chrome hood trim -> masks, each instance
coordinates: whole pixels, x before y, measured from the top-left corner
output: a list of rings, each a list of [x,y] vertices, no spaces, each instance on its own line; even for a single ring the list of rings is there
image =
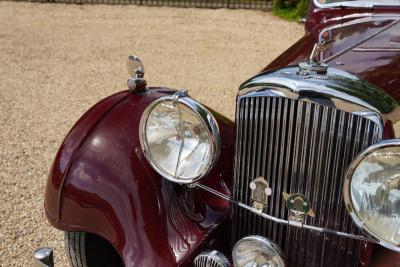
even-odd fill
[[[266,72],[257,75],[243,83],[240,87],[238,97],[249,94],[264,95],[279,97],[283,97],[316,103],[344,111],[363,116],[381,124],[389,120],[394,123],[400,120],[400,108],[397,102],[389,95],[372,84],[367,81],[349,73],[335,68],[329,67],[326,74],[309,73],[305,73],[300,70],[298,66],[291,66]]]
[[[348,1],[336,2],[327,4],[323,4],[317,0],[313,0],[316,7],[321,8],[332,8],[349,7],[370,8],[372,8],[376,6],[392,6],[394,7],[399,5],[394,2],[395,1],[379,1],[381,2],[375,1]]]

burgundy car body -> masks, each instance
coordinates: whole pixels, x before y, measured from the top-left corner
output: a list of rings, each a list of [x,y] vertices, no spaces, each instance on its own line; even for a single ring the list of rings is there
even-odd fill
[[[211,245],[229,255],[231,250],[229,223],[230,206],[228,202],[202,191],[188,189],[168,181],[157,174],[145,158],[139,142],[139,122],[144,109],[153,101],[163,96],[172,94],[174,90],[163,88],[149,88],[142,93],[120,92],[103,100],[90,109],[75,125],[64,140],[53,163],[46,188],[45,207],[47,218],[53,226],[64,231],[83,231],[97,234],[110,242],[120,254],[126,266],[189,266],[200,251]],[[399,9],[386,7],[364,8],[320,8],[310,2],[310,10],[305,35],[263,70],[269,70],[295,64],[308,58],[315,43],[325,39],[335,39],[332,48],[324,53],[323,57],[328,57],[400,18]],[[350,72],[371,82],[400,101],[400,23],[390,29],[346,53],[329,63],[333,67]],[[235,128],[234,123],[214,112],[220,129],[222,143],[221,152],[218,162],[204,180],[205,184],[228,195],[232,192],[234,161],[234,144]],[[400,255],[376,245],[366,249],[359,265],[400,266]],[[393,126],[390,121],[385,126],[385,138],[394,138]]]
[[[97,234],[113,244],[122,257],[126,266],[171,266],[191,264],[196,251],[218,230],[218,226],[227,218],[229,206],[227,201],[193,190],[182,190],[180,186],[160,177],[148,163],[140,146],[138,125],[144,108],[154,100],[174,92],[165,88],[149,88],[145,93],[136,94],[126,91],[114,95],[100,102],[87,112],[76,124],[67,136],[55,159],[47,185],[45,207],[48,219],[56,227],[65,231],[83,231]],[[234,126],[232,122],[215,113],[220,129],[221,139],[225,141],[221,148],[220,160],[205,179],[205,183],[229,195],[232,183]]]

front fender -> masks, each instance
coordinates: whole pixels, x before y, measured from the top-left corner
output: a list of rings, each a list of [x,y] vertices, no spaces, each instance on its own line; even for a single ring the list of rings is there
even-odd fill
[[[47,217],[54,226],[63,231],[82,231],[94,233],[108,240],[119,252],[126,266],[177,266],[190,265],[198,250],[205,245],[217,227],[226,219],[229,212],[229,202],[206,193],[175,184],[159,176],[147,162],[140,146],[139,137],[139,122],[144,109],[153,101],[165,95],[172,94],[174,90],[162,88],[151,88],[142,93],[121,92],[110,99],[102,101],[84,115],[67,136],[58,153],[51,170],[46,191],[45,206]],[[222,141],[220,158],[209,174],[203,179],[204,183],[230,195],[233,173],[234,135],[234,124],[220,115],[214,113],[219,126]]]

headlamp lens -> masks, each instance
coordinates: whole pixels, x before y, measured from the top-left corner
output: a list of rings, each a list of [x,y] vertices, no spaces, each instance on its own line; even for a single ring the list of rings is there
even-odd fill
[[[233,249],[232,256],[235,267],[262,267],[266,266],[271,267],[282,267],[286,265],[282,257],[282,253],[277,245],[268,239],[264,237],[258,236],[249,236],[244,238],[243,238],[237,242]]]
[[[214,139],[219,138],[216,124],[211,114],[196,102],[186,97],[182,99],[175,100],[168,97],[156,102],[143,116],[143,120],[141,141],[147,157],[150,162],[157,171],[166,178],[179,183],[191,183],[203,177],[213,164],[215,160],[219,143]]]
[[[351,215],[355,222],[370,234],[381,241],[382,245],[399,251],[400,239],[400,147],[396,146],[390,146],[376,149],[362,156],[363,157],[349,177],[347,189],[350,192],[346,192],[346,185],[344,193],[349,195],[350,204],[349,209]]]

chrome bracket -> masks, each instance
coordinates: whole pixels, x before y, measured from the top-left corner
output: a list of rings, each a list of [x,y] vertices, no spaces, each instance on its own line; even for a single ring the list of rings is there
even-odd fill
[[[173,94],[172,98],[172,102],[175,107],[176,105],[177,104],[179,99],[184,97],[188,97],[188,90],[186,89],[183,89],[179,90]]]
[[[188,97],[188,90],[186,89],[180,89],[182,90],[178,90],[175,94],[174,92],[173,99],[175,101],[177,101],[179,98]]]

